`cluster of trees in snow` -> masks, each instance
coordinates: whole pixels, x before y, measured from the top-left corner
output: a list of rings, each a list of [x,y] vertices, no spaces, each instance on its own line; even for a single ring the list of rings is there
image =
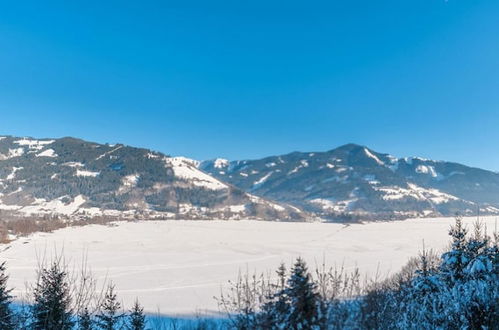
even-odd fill
[[[134,305],[128,312],[124,311],[114,290],[114,286],[110,284],[99,294],[95,289],[96,282],[86,270],[72,277],[65,268],[65,264],[59,259],[47,267],[41,267],[38,271],[38,280],[30,289],[28,293],[30,300],[24,305],[13,304],[13,297],[7,284],[6,263],[0,264],[0,329],[5,330],[23,329],[44,330],[60,330],[79,329],[83,330],[98,329],[104,329],[108,330],[119,329],[141,330],[146,329],[146,317],[138,301]]]
[[[496,232],[491,238],[480,223],[476,222],[473,233],[468,233],[459,217],[449,233],[452,240],[448,251],[439,256],[424,250],[418,258],[413,260],[398,274],[387,280],[362,283],[358,271],[349,274],[340,269],[319,269],[311,273],[302,259],[298,258],[288,273],[282,264],[277,271],[277,280],[271,280],[269,276],[242,276],[218,299],[222,309],[228,313],[232,328],[241,329],[499,329],[499,238]]]
[[[7,213],[0,210],[0,244],[8,243],[19,237],[26,236],[38,232],[49,232],[70,226],[82,226],[92,224],[107,224],[118,219],[117,217],[103,216],[81,217],[72,217],[63,215],[51,214],[22,216]]]

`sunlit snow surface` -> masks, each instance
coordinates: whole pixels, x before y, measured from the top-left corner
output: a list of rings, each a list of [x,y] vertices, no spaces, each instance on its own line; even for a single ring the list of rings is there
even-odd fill
[[[99,280],[110,279],[117,287],[119,296],[126,306],[130,306],[137,296],[148,312],[158,312],[169,314],[193,314],[204,311],[217,311],[217,304],[213,297],[219,295],[221,287],[236,276],[239,271],[273,272],[282,260],[289,265],[297,255],[304,257],[312,268],[324,258],[329,266],[345,264],[351,270],[357,265],[362,273],[374,276],[377,271],[383,276],[397,271],[404,265],[409,257],[417,255],[424,242],[426,248],[443,249],[448,243],[447,230],[454,220],[450,217],[348,225],[325,223],[294,223],[251,221],[158,221],[122,222],[114,226],[93,225],[63,229],[52,233],[39,233],[26,238],[21,238],[1,248],[0,260],[7,260],[10,277],[9,285],[16,287],[14,293],[18,295],[24,291],[26,281],[34,281],[37,259],[48,258],[55,253],[64,254],[67,261],[73,266],[81,264],[82,257],[86,256],[94,274]],[[489,234],[494,230],[495,217],[482,218],[487,225]],[[475,219],[465,217],[465,222],[470,228]]]

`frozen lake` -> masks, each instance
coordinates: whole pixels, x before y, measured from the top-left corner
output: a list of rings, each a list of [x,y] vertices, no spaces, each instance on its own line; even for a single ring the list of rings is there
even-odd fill
[[[331,266],[343,264],[352,270],[357,265],[362,273],[374,275],[378,269],[382,276],[396,272],[405,264],[409,257],[417,255],[424,243],[427,248],[440,250],[448,245],[449,239],[447,232],[454,219],[450,218],[434,218],[346,225],[326,223],[294,223],[247,221],[161,221],[122,222],[113,227],[96,225],[68,228],[49,233],[39,233],[26,238],[22,238],[1,247],[0,260],[7,260],[10,277],[9,285],[15,288],[14,294],[24,293],[25,283],[34,281],[37,262],[40,258],[50,259],[52,255],[63,253],[70,265],[80,265],[82,258],[86,257],[94,275],[100,280],[109,279],[115,284],[120,298],[128,308],[137,296],[148,312],[158,312],[173,315],[219,310],[213,296],[219,296],[221,287],[236,277],[239,271],[273,272],[282,260],[290,265],[297,256],[301,256],[307,260],[311,269],[324,260]],[[493,232],[496,217],[485,217],[481,220],[487,224],[488,232]],[[470,229],[476,218],[465,218],[464,222]]]

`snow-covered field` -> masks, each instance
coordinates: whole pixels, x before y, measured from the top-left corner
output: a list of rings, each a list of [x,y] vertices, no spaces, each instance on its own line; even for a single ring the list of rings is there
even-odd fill
[[[113,281],[124,304],[129,307],[137,296],[148,312],[158,312],[173,315],[217,310],[217,304],[213,297],[219,295],[221,287],[236,277],[239,271],[273,272],[282,260],[289,265],[297,255],[304,257],[313,268],[324,260],[331,266],[343,264],[351,270],[357,265],[363,273],[372,276],[378,271],[382,276],[395,272],[422,248],[423,240],[426,247],[440,250],[448,244],[447,230],[454,220],[450,217],[348,225],[321,223],[294,223],[247,221],[160,221],[122,222],[113,227],[96,225],[62,229],[52,233],[39,233],[26,238],[22,238],[1,247],[0,260],[6,260],[11,277],[10,285],[15,287],[15,295],[24,292],[25,283],[34,281],[37,260],[63,253],[70,265],[80,265],[82,258],[86,257],[93,273],[100,280],[108,279]],[[484,221],[491,233],[495,225],[495,217],[484,217]],[[470,228],[475,219],[466,217],[464,221]]]

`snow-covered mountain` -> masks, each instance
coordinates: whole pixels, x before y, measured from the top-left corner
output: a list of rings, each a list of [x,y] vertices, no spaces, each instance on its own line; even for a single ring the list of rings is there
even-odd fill
[[[172,157],[146,149],[136,148],[120,144],[114,145],[93,143],[73,138],[49,139],[23,138],[6,136],[0,138],[0,215],[20,215],[84,217],[109,216],[137,218],[204,218],[236,219],[241,218],[296,220],[309,219],[315,215],[334,219],[379,219],[462,214],[474,214],[479,206],[482,213],[499,214],[499,174],[454,163],[416,158],[399,158],[373,151],[363,146],[349,144],[327,152],[303,153],[298,152],[256,160],[234,161],[219,159],[201,162],[181,157]]]
[[[246,218],[296,220],[304,219],[305,214],[296,208],[272,202],[245,192],[209,175],[198,169],[199,162],[181,157],[172,157],[145,149],[131,147],[120,144],[114,145],[93,143],[73,138],[47,139],[22,138],[6,136],[0,138],[0,212],[3,216],[12,215],[64,215],[70,217],[85,217],[106,216],[152,218],[208,218],[229,219]]]
[[[256,160],[232,161],[221,159],[201,162],[200,169],[220,179],[255,195],[293,205],[309,212],[314,212],[324,217],[344,219],[378,219],[401,218],[417,216],[428,216],[464,214],[476,214],[478,207],[482,213],[499,214],[499,174],[450,162],[436,161],[419,158],[397,158],[390,155],[376,152],[360,145],[349,144],[326,152],[298,152]]]

